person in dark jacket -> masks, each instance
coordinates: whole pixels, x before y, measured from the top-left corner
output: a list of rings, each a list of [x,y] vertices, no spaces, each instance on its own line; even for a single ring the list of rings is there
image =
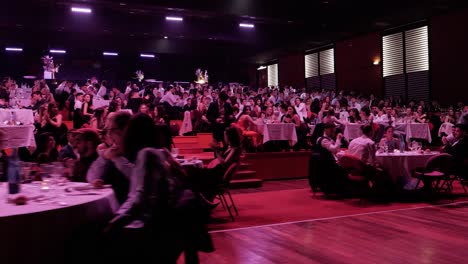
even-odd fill
[[[229,96],[224,92],[220,92],[219,99],[211,103],[208,108],[206,116],[211,124],[213,132],[213,137],[216,142],[223,142],[223,146],[227,145],[224,141],[224,132],[227,127],[233,122],[235,118],[233,114],[233,110],[231,105],[228,101]]]

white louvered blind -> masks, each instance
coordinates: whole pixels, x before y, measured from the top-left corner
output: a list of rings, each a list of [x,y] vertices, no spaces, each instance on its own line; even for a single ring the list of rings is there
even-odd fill
[[[403,61],[403,33],[401,32],[396,34],[388,35],[383,37],[383,77],[385,77],[399,74],[403,74],[403,68],[404,70]]]
[[[421,71],[429,71],[429,60],[428,37],[428,30],[427,26],[422,27],[406,31],[405,34],[405,46],[406,56],[405,60],[406,64],[406,73],[416,72]]]
[[[311,54],[305,55],[305,78],[307,78],[317,76],[319,75],[318,68],[318,53],[315,53]]]
[[[322,75],[334,73],[334,49],[330,49],[322,51],[321,51],[319,56],[320,62],[320,75]]]
[[[268,65],[267,71],[268,81],[268,86],[278,86],[278,64],[271,64],[273,65]]]

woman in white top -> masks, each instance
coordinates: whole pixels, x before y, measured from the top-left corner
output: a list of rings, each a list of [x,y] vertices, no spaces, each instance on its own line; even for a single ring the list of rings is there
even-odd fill
[[[304,103],[302,103],[300,98],[295,98],[295,103],[294,107],[296,111],[299,116],[301,121],[304,121],[305,118],[307,118],[307,111],[306,107]]]

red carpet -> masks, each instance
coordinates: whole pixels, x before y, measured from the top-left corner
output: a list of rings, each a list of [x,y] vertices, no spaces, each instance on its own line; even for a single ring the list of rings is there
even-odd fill
[[[235,218],[235,222],[231,221],[227,212],[222,209],[221,205],[217,208],[213,214],[215,221],[209,225],[210,230],[219,230],[248,227],[260,225],[276,224],[287,222],[349,215],[382,211],[428,206],[430,204],[425,202],[411,203],[399,203],[395,202],[388,204],[377,204],[365,201],[360,204],[358,199],[336,200],[328,200],[319,194],[315,198],[309,188],[299,189],[261,192],[242,194],[234,194],[233,198],[237,206],[239,212],[239,216]],[[456,187],[455,193],[459,194],[464,191]],[[449,200],[443,200],[438,203],[449,203]]]

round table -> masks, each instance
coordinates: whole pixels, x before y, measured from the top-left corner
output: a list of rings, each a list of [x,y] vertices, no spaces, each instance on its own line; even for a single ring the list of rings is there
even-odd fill
[[[111,218],[119,206],[112,189],[105,189],[82,191],[73,190],[65,193],[66,188],[89,186],[84,183],[69,183],[64,186],[51,185],[49,192],[42,192],[40,184],[21,184],[21,194],[35,200],[28,201],[27,205],[17,205],[7,202],[8,198],[13,198],[7,192],[7,183],[0,183],[0,233],[2,237],[0,241],[0,252],[2,263],[14,264],[19,263],[69,263],[70,259],[87,256],[92,252],[100,247],[97,243],[98,236],[103,227]]]
[[[422,153],[406,151],[402,153],[396,151],[392,153],[376,153],[376,161],[381,164],[383,168],[389,175],[394,183],[402,187],[409,190],[414,189],[416,184],[417,180],[411,177],[412,171],[417,168],[425,167],[425,165],[428,159],[440,153],[438,152],[426,152]]]
[[[203,168],[203,161],[201,160],[193,160],[181,159],[176,160],[184,167],[192,166],[193,167],[199,168]]]
[[[0,131],[2,131],[5,137],[4,148],[10,148],[27,147],[31,146],[35,147],[36,145],[34,135],[34,131],[35,127],[32,125],[28,125],[8,126],[0,125]]]

